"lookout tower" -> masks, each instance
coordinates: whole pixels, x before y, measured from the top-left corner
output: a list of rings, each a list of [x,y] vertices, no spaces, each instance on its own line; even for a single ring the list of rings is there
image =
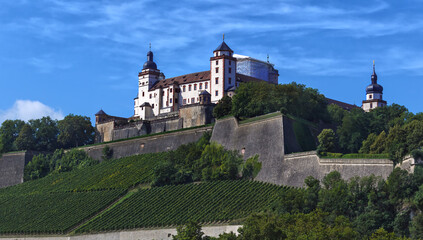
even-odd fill
[[[383,100],[382,95],[383,97],[383,87],[377,83],[377,75],[375,71],[375,63],[373,60],[373,72],[371,76],[371,84],[366,87],[366,98],[367,99],[362,102],[362,109],[367,112],[378,107],[386,106],[387,102]]]

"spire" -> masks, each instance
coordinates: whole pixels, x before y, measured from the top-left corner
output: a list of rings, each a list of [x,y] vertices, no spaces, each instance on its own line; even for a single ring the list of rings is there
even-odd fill
[[[269,54],[267,54],[267,61],[269,64]]]
[[[144,69],[157,69],[157,65],[155,64],[153,60],[153,56],[154,56],[152,51],[151,50],[151,42],[149,45],[149,50],[147,54],[147,61],[144,63],[143,68]]]
[[[225,39],[225,34],[223,32],[223,43]]]
[[[372,73],[371,78],[372,84],[377,84],[377,75],[375,71],[375,62],[373,59],[373,75]]]
[[[149,50],[151,53],[151,41],[149,44]]]

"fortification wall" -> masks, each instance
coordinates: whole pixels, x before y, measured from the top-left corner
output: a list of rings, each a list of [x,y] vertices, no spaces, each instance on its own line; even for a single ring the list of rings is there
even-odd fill
[[[217,121],[214,127],[211,140],[223,145],[225,148],[242,152],[244,151],[244,158],[246,159],[256,154],[260,156],[258,161],[262,162],[262,169],[259,173],[256,179],[262,181],[279,184],[281,184],[283,163],[284,145],[284,141],[282,115],[243,124],[239,124],[237,120],[233,117]]]
[[[211,123],[213,118],[212,113],[212,112],[214,105],[201,105],[197,104],[199,105],[193,105],[186,107],[181,107],[179,110],[179,115],[182,120],[182,122],[183,128],[187,128],[197,126],[199,126]]]
[[[144,230],[128,231],[114,232],[98,234],[94,234],[74,236],[54,237],[24,237],[20,238],[16,237],[10,238],[0,238],[0,239],[5,240],[99,240],[97,239],[106,240],[133,240],[137,239],[148,240],[165,240],[172,239],[172,235],[177,235],[176,228],[172,228],[170,229],[164,229]],[[202,229],[206,236],[217,237],[219,236],[219,234],[232,232],[237,233],[237,230],[242,226],[238,225],[225,225],[221,226],[203,226]]]
[[[212,136],[212,140],[222,144],[225,148],[242,152],[245,148],[244,159],[256,154],[260,155],[259,161],[262,162],[262,169],[256,179],[256,180],[285,185],[300,187],[304,185],[305,177],[312,176],[320,180],[327,174],[332,171],[339,171],[344,179],[349,179],[356,176],[362,177],[373,174],[382,177],[386,179],[393,170],[393,163],[388,159],[329,159],[319,158],[315,151],[295,153],[284,155],[284,147],[289,146],[293,149],[301,149],[301,147],[296,139],[292,129],[292,121],[287,121],[284,116],[280,115],[240,125],[234,117],[216,121]],[[406,158],[400,167],[410,172],[413,172],[412,166],[414,166],[411,159]]]
[[[174,150],[181,145],[197,141],[206,131],[211,131],[213,127],[203,127],[201,128],[189,129],[181,131],[176,132],[144,137],[122,141],[107,143],[91,146],[84,147],[80,148],[87,152],[89,156],[93,158],[101,161],[103,153],[102,152],[103,148],[107,145],[113,150],[113,158],[118,158],[136,155],[139,154],[161,152],[167,151]]]
[[[326,175],[332,171],[339,171],[343,179],[349,179],[356,176],[362,177],[371,175],[372,174],[382,177],[386,179],[393,170],[393,163],[388,159],[331,159],[319,158],[315,151],[308,152],[289,154],[284,156],[284,164],[282,177],[280,182],[287,185],[300,187],[304,185],[304,179],[308,176],[312,176],[320,180]]]
[[[0,158],[0,188],[3,188],[9,186],[15,185],[23,182],[24,172],[24,168],[27,163],[33,159],[31,158],[39,152],[35,152],[28,151],[24,152],[8,153],[2,155]]]

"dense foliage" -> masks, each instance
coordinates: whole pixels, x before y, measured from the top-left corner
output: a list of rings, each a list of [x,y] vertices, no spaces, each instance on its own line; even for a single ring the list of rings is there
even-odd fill
[[[78,169],[93,165],[98,164],[98,161],[91,158],[87,155],[85,151],[76,149],[71,150],[66,152],[62,149],[58,149],[52,154],[41,154],[34,156],[32,160],[25,166],[24,173],[24,181],[32,180],[44,177],[51,173],[67,172],[74,169]]]
[[[243,218],[254,212],[267,209],[280,199],[290,189],[282,186],[251,181],[239,180],[237,181],[218,181],[195,184],[187,184],[175,186],[167,186],[140,190],[132,195],[121,203],[98,217],[77,231],[78,232],[103,231],[117,229],[127,229],[144,227],[167,226],[176,224],[180,225],[186,223],[190,220],[203,223],[208,222],[219,222]]]
[[[236,151],[230,151],[225,149],[220,145],[214,142],[209,142],[212,133],[207,132],[195,143],[186,144],[181,146],[170,154],[168,159],[158,164],[154,169],[154,173],[153,186],[162,186],[172,184],[178,184],[189,183],[195,181],[232,180],[241,179],[239,178],[249,179],[253,178],[257,175],[261,168],[261,163],[258,162],[258,155],[250,158],[245,162],[240,154]]]
[[[225,96],[219,100],[217,104],[213,110],[213,116],[216,118],[220,118],[227,115],[231,114],[232,104],[232,98],[228,96]]]
[[[293,115],[310,121],[317,122],[321,120],[326,121],[330,118],[327,111],[327,105],[326,98],[315,89],[308,88],[304,85],[295,83],[275,85],[264,82],[251,82],[249,83],[242,84],[236,89],[236,93],[233,97],[232,102],[232,109],[231,113],[240,118],[247,118],[277,111],[287,114]]]
[[[90,118],[82,116],[74,115],[70,114],[61,121],[53,120],[49,117],[44,117],[40,119],[30,120],[26,123],[20,120],[7,120],[3,122],[0,128],[0,153],[22,150],[49,151],[53,151],[58,148],[68,148],[85,145],[93,142],[95,130],[91,125]]]
[[[45,233],[52,234],[62,234],[83,220],[93,215],[97,212],[113,202],[117,198],[125,192],[123,191],[115,190],[111,191],[75,192],[61,192],[51,193],[16,195],[0,194],[0,234],[7,234],[11,235],[22,234],[41,234]]]

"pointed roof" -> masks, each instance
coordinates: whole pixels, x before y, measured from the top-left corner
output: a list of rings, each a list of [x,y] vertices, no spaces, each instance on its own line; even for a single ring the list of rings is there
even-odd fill
[[[211,95],[208,91],[204,90],[198,95]]]
[[[95,114],[96,115],[107,115],[102,109]]]
[[[214,51],[214,52],[217,51],[228,51],[233,52],[233,50],[223,41]]]

